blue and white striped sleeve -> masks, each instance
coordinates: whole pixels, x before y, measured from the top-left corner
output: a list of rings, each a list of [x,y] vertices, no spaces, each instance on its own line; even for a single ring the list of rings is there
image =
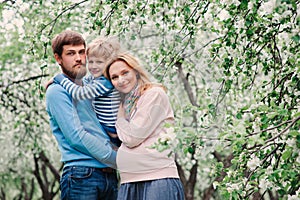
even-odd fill
[[[72,81],[63,75],[59,74],[54,77],[54,81],[55,81],[60,84],[63,88],[67,90],[67,92],[71,95],[73,99],[79,100],[88,99],[93,99],[100,96],[105,96],[111,92],[112,92],[113,88],[113,86],[110,81],[103,76],[100,77],[91,81],[82,86],[76,84]]]

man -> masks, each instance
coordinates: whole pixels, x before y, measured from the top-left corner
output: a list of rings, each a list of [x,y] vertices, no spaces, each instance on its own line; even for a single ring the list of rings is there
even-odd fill
[[[116,174],[116,152],[111,145],[109,137],[99,123],[95,113],[89,100],[74,100],[63,87],[58,84],[54,83],[47,88],[46,95],[46,108],[50,118],[50,125],[53,133],[56,138],[62,156],[61,160],[64,164],[60,185],[61,193],[61,199],[76,200],[86,199],[93,200],[103,199],[108,200],[117,198],[117,184],[118,182]],[[78,85],[82,85],[82,79],[86,74],[86,46],[85,41],[80,34],[67,30],[57,35],[52,41],[52,47],[55,59],[60,66],[63,74],[65,76]]]

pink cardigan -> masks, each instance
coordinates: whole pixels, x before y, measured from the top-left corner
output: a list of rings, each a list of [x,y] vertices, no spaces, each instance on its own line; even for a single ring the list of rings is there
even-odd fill
[[[137,103],[136,110],[133,112],[129,123],[125,118],[118,118],[116,124],[117,132],[122,144],[117,153],[117,165],[121,178],[121,183],[125,183],[158,179],[165,178],[179,178],[178,173],[173,154],[169,155],[170,151],[166,150],[162,152],[157,151],[156,149],[150,148],[155,142],[157,142],[160,135],[166,133],[165,123],[173,123],[174,119],[173,112],[168,97],[165,92],[161,87],[152,87],[145,92],[140,98]]]

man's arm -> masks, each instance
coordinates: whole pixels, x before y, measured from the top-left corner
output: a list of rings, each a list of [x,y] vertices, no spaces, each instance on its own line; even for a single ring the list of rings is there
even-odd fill
[[[113,88],[113,86],[110,81],[103,76],[102,76],[97,79],[92,81],[92,82],[82,86],[77,85],[62,74],[59,74],[54,77],[54,81],[58,83],[65,89],[66,89],[69,94],[71,94],[72,98],[77,99],[75,100],[92,99],[99,96],[104,96],[111,92]]]
[[[71,147],[85,154],[93,157],[109,167],[116,168],[116,151],[114,151],[105,132],[99,126],[97,130],[88,132],[83,126],[80,120],[76,109],[72,102],[72,100],[67,91],[57,84],[52,84],[48,89],[46,94],[47,104],[47,108],[52,117],[53,117],[61,130],[65,139]],[[96,124],[97,120],[96,118],[95,122]]]

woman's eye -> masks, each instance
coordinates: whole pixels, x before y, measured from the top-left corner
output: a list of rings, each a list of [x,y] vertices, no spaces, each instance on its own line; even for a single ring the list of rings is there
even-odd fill
[[[110,78],[112,79],[110,80],[117,80],[118,77],[114,76]]]

